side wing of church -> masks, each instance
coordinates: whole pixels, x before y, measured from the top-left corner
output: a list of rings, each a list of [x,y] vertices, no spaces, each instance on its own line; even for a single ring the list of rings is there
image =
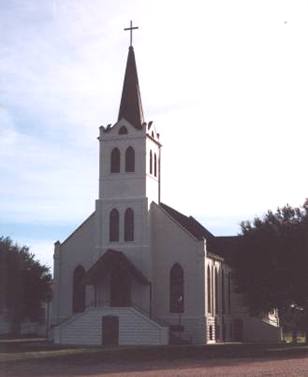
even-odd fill
[[[52,335],[55,342],[64,344],[105,345],[161,345],[171,343],[193,343],[197,344],[230,341],[267,341],[272,342],[280,340],[280,331],[277,313],[273,313],[260,318],[251,318],[241,302],[241,297],[233,290],[231,269],[225,262],[226,243],[213,235],[196,220],[181,213],[161,202],[160,187],[161,146],[159,133],[152,122],[146,123],[144,119],[135,58],[134,49],[130,45],[127,61],[118,120],[113,126],[99,127],[99,193],[94,212],[63,242],[56,241],[54,255],[54,296],[52,306]]]

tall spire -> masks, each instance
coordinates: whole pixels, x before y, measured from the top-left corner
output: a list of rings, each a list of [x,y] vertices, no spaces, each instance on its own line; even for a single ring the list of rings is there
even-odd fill
[[[136,64],[134,50],[132,45],[130,45],[128,55],[125,74],[124,80],[121,100],[119,112],[118,119],[124,118],[132,124],[135,128],[140,128],[144,122],[143,112],[140,92]],[[128,28],[131,32],[132,26],[131,24],[131,28]]]

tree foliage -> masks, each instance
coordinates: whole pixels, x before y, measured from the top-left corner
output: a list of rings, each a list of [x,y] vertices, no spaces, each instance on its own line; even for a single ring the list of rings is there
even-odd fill
[[[238,291],[243,294],[245,302],[249,307],[252,314],[258,314],[262,312],[267,312],[274,308],[284,311],[293,304],[303,307],[308,307],[308,201],[302,207],[294,208],[288,205],[282,208],[278,208],[276,212],[268,211],[263,218],[256,217],[252,222],[246,221],[241,223],[242,232],[239,238],[238,248],[235,258],[235,280]]]
[[[8,319],[17,324],[23,320],[28,319],[35,321],[40,319],[42,303],[50,300],[51,296],[51,277],[48,267],[39,263],[32,254],[27,246],[20,246],[14,242],[9,238],[0,237],[0,292],[2,296],[2,304],[7,312]]]

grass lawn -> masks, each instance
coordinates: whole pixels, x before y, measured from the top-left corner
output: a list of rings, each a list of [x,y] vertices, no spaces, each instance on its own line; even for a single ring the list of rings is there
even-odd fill
[[[50,359],[62,361],[79,361],[83,359],[91,360],[93,363],[97,360],[115,361],[119,359],[128,361],[149,360],[159,360],[163,359],[168,360],[199,357],[214,358],[251,357],[283,357],[287,355],[298,355],[308,354],[308,346],[301,344],[295,345],[291,344],[278,344],[274,345],[252,344],[230,343],[211,345],[192,345],[170,346],[134,346],[106,348],[100,347],[91,347],[69,346],[56,345],[44,339],[33,338],[23,339],[0,339],[0,363],[7,363],[20,361]]]
[[[307,377],[308,363],[308,346],[282,344],[274,345],[239,344],[221,344],[206,346],[190,346],[138,347],[118,347],[114,348],[58,346],[41,339],[23,339],[15,340],[11,339],[7,341],[0,339],[0,377],[106,377],[201,377],[248,377],[274,376],[285,377]]]
[[[46,339],[34,338],[23,338],[19,339],[0,339],[0,362],[6,362],[22,360],[32,360],[46,358],[50,358],[59,357],[82,354],[90,352],[96,352],[101,351],[101,348],[96,348],[68,346],[56,345],[47,341]]]

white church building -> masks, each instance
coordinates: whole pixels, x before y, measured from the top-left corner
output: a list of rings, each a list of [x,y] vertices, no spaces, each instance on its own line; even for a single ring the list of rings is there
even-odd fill
[[[162,162],[160,136],[156,127],[152,122],[146,123],[143,113],[135,59],[134,49],[130,45],[127,61],[118,119],[116,123],[99,129],[99,196],[95,203],[95,210],[64,242],[55,242],[54,259],[54,295],[52,305],[52,335],[54,342],[64,344],[101,345],[162,345],[173,343],[207,344],[230,341],[265,342],[275,342],[280,340],[280,329],[277,313],[272,313],[260,318],[250,317],[248,311],[241,303],[241,298],[234,290],[231,270],[224,258],[235,237],[216,237],[206,229],[194,218],[183,214],[163,203],[160,194],[160,169]]]

